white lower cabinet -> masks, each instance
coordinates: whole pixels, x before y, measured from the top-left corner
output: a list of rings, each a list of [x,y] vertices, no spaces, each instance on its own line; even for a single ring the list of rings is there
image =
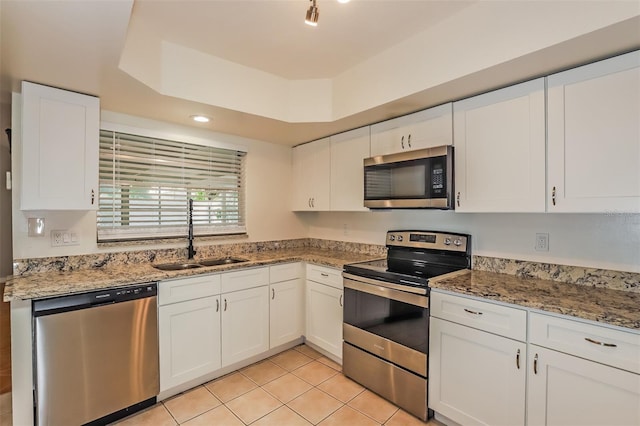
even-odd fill
[[[640,333],[564,316],[551,315],[444,293],[434,290],[431,294],[431,316],[429,366],[429,406],[439,414],[459,424],[470,425],[532,425],[565,426],[640,425]]]
[[[526,343],[439,318],[432,317],[430,323],[429,376],[429,407],[444,416],[460,424],[469,425],[523,425],[525,421],[526,359]],[[469,316],[469,322],[478,322],[474,327],[494,328],[495,324],[489,317],[508,316],[504,306],[494,306],[451,296],[441,302],[438,294],[432,292],[431,304],[446,307],[454,304],[460,307],[460,312]],[[527,314],[521,310],[514,309],[515,318]],[[484,319],[489,319],[485,325],[481,323]],[[447,311],[443,311],[447,317],[451,315]]]
[[[221,367],[220,324],[220,296],[216,293],[220,292],[219,276],[202,276],[159,282],[159,334],[160,388],[161,392],[213,372]]]
[[[269,350],[269,290],[267,285],[255,288],[222,294],[222,366],[224,367]]]
[[[640,425],[640,375],[537,346],[531,344],[529,366],[528,405],[527,425],[574,425],[587,426],[616,425],[621,426]]]
[[[270,335],[270,349],[298,339],[304,334],[304,291],[303,270],[301,262],[291,264],[271,266],[269,293],[270,299],[269,319]]]
[[[339,359],[342,359],[343,289],[337,287],[336,276],[340,275],[340,271],[313,265],[307,265],[307,277],[316,277],[323,282],[318,282],[307,279],[306,284],[306,329],[305,336],[306,340],[325,350]]]

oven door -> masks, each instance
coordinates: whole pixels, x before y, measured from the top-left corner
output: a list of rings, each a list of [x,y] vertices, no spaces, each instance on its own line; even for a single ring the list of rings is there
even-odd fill
[[[396,285],[344,273],[344,315],[343,334],[345,342],[411,371],[423,377],[427,377],[427,367],[429,324],[428,296],[403,291],[388,287]]]

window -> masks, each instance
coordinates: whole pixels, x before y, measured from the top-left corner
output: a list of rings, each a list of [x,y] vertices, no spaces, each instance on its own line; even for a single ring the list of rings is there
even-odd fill
[[[100,137],[99,179],[100,183],[97,219],[98,241],[133,240],[186,236],[188,232],[188,199],[193,199],[193,214],[194,236],[245,233],[245,189],[244,174],[245,152],[123,133],[101,130]]]

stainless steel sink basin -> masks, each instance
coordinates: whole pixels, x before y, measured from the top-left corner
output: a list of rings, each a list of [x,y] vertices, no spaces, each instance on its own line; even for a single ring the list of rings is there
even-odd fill
[[[160,270],[169,271],[184,270],[188,269],[201,268],[202,265],[195,263],[167,263],[165,264],[161,264],[153,265],[153,267]]]
[[[231,264],[247,262],[248,260],[246,259],[230,257],[225,258],[216,258],[199,260],[198,263],[203,266],[215,266]]]
[[[204,267],[215,266],[248,262],[248,260],[246,259],[231,257],[227,257],[223,258],[216,258],[204,259],[196,262],[184,263],[171,263],[159,264],[153,265],[154,268],[165,271],[174,271],[191,269]]]

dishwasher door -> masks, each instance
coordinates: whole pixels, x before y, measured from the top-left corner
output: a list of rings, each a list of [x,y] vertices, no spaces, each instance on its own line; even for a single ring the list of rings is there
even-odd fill
[[[85,302],[67,302],[64,297],[60,298],[47,309],[36,309],[37,300],[34,305],[36,365],[36,417],[38,425],[77,425],[90,422],[153,398],[153,403],[159,391],[159,377],[156,287],[154,282],[153,287],[145,285],[134,295],[132,290],[121,289],[94,293],[91,299],[101,303],[105,300],[114,299],[122,293],[127,300],[110,300],[108,304],[96,305]]]

